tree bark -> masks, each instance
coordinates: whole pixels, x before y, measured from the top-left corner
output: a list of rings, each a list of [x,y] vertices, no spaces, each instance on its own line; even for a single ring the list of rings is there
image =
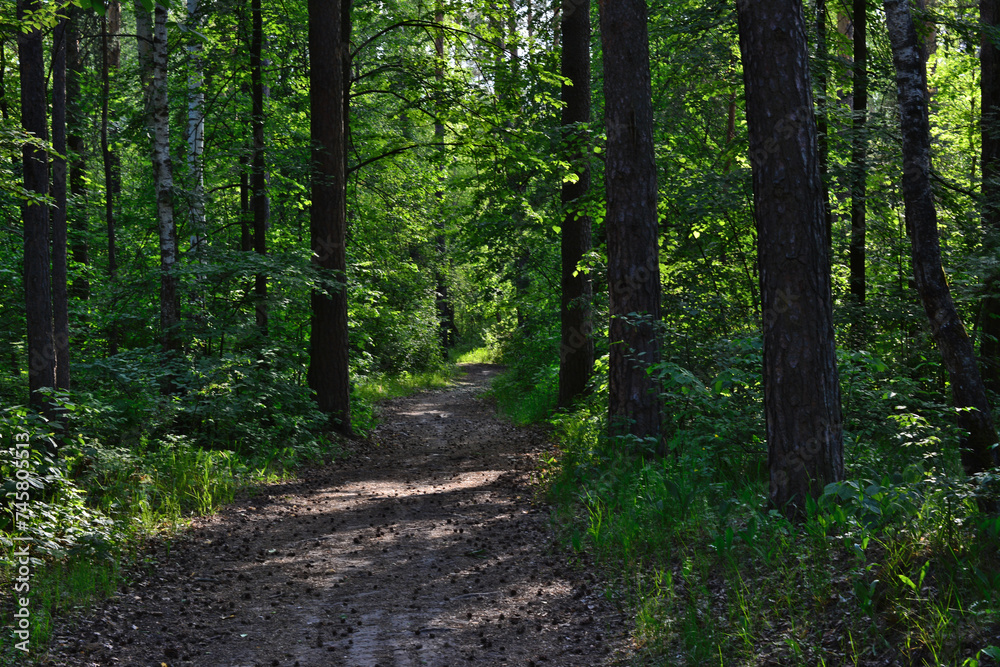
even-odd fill
[[[599,4],[604,73],[604,85],[607,140],[605,179],[607,198],[605,221],[608,251],[608,275],[610,298],[609,423],[613,434],[629,434],[645,440],[661,451],[660,433],[661,423],[658,385],[647,369],[659,361],[659,346],[655,329],[660,319],[660,282],[659,278],[656,169],[654,160],[651,91],[646,0],[615,0]]]
[[[251,190],[254,236],[254,251],[263,257],[267,253],[266,235],[269,219],[269,203],[266,178],[264,97],[262,49],[263,41],[263,26],[261,0],[251,0],[252,32],[250,55],[252,100],[252,122],[253,148]],[[256,324],[263,336],[267,337],[268,325],[267,294],[267,276],[258,272],[255,278],[254,295]]]
[[[156,2],[153,12],[152,33],[146,33],[149,27],[148,14],[137,0],[137,26],[141,68],[148,66],[148,70],[140,69],[144,83],[147,123],[152,135],[152,157],[159,237],[160,261],[160,324],[162,349],[168,354],[181,348],[179,333],[180,313],[177,276],[175,271],[177,247],[173,200],[173,172],[169,140],[167,8]],[[169,392],[173,390],[172,383],[168,377],[164,389]],[[146,44],[150,45],[148,53],[144,53]]]
[[[853,0],[853,49],[854,53],[851,179],[851,213],[850,272],[849,282],[850,290],[856,304],[863,308],[866,300],[866,209],[867,147],[866,119],[867,115],[867,49],[866,36],[867,0]],[[856,331],[864,331],[864,316],[862,311],[855,325]],[[859,337],[859,344],[864,337]]]
[[[992,415],[978,368],[972,343],[956,311],[942,266],[933,189],[930,182],[930,137],[924,53],[906,0],[883,0],[896,73],[903,155],[903,192],[906,218],[909,226],[915,282],[950,380],[955,406],[958,410],[958,426],[968,433],[960,441],[963,468],[969,475],[988,469],[997,464],[996,451],[990,448],[998,441]]]
[[[577,269],[581,261],[591,249],[591,218],[582,210],[590,185],[590,153],[588,126],[590,119],[590,0],[565,0],[562,15],[563,44],[561,58],[561,75],[569,81],[561,86],[563,138],[576,182],[567,181],[562,184],[561,203],[566,212],[561,231],[561,331],[559,384],[559,407],[569,407],[574,399],[584,393],[593,369],[594,359],[593,326],[591,316],[592,285],[589,273]]]
[[[981,44],[981,172],[982,176],[981,195],[981,213],[983,226],[987,236],[987,248],[994,253],[1000,244],[1000,199],[997,195],[1000,190],[1000,51],[995,43],[996,31],[1000,26],[1000,0],[980,0],[981,22],[984,28]],[[993,392],[1000,393],[1000,272],[994,272],[987,280],[985,285],[987,292],[982,301],[980,315],[981,328],[980,363],[985,385]]]
[[[311,299],[312,325],[308,382],[315,394],[319,409],[330,416],[331,427],[342,433],[352,435],[349,386],[346,276],[346,176],[345,172],[344,65],[346,46],[343,39],[342,0],[308,0],[309,28],[312,160],[311,244],[313,251],[312,259],[324,281],[324,287],[313,292]]]
[[[442,357],[447,358],[449,348],[454,344],[454,314],[449,298],[447,262],[447,241],[444,231],[444,218],[442,206],[445,194],[441,186],[443,174],[439,176],[439,187],[435,194],[438,204],[436,245],[438,254],[435,270],[435,299],[439,322],[438,328]],[[443,90],[445,58],[443,30],[438,30],[435,35],[434,42],[436,60],[435,67],[435,77],[439,91]],[[434,127],[435,141],[439,144],[438,148],[442,173],[445,168],[445,127],[440,118],[436,118]],[[444,14],[440,6],[435,14],[435,22],[439,25],[443,24]]]
[[[109,133],[110,74],[114,61],[113,45],[115,38],[109,15],[102,20],[102,95],[101,144],[105,191],[105,218],[108,248],[108,277],[112,286],[117,282],[117,273],[116,212],[118,197],[118,163],[117,156],[111,148]],[[137,14],[136,22],[139,45],[140,58],[140,71],[145,87],[149,64],[148,51],[149,45],[143,40],[151,38],[151,25],[148,20],[148,15],[137,0],[136,4]],[[118,329],[116,320],[113,315],[108,330],[108,353],[112,357],[118,353]]]
[[[25,290],[30,403],[33,408],[48,415],[52,416],[52,406],[41,390],[55,386],[55,359],[51,297],[48,207],[39,201],[26,200],[21,205],[24,244],[23,279]],[[46,90],[42,32],[36,29],[29,32],[19,31],[17,39],[21,93],[21,120],[24,131],[38,140],[47,139]],[[24,189],[33,196],[40,198],[48,195],[48,165],[45,151],[31,144],[25,144],[22,149],[23,177]],[[17,5],[18,21],[22,20],[26,12],[38,11],[38,0],[21,0]]]
[[[760,284],[763,312],[763,374],[771,505],[795,517],[803,512],[808,497],[817,497],[827,484],[843,478],[842,416],[834,342],[829,261],[808,60],[804,18],[800,0],[763,0],[738,3],[739,36],[743,62],[756,223],[758,230]]]
[[[69,7],[69,24],[66,37],[67,75],[66,91],[67,103],[67,146],[69,153],[69,188],[75,202],[83,202],[86,195],[85,177],[86,169],[86,159],[84,139],[84,114],[81,104],[81,80],[84,68],[80,45],[79,24],[81,13],[78,7]],[[72,231],[71,249],[73,261],[82,266],[89,267],[88,217],[86,207],[78,203],[70,212],[70,227]],[[90,297],[90,284],[86,273],[82,272],[75,279],[72,286],[73,296],[86,302]]]
[[[827,19],[826,0],[816,0],[817,58],[817,78],[816,87],[819,92],[819,98],[816,104],[817,134],[819,165],[824,207],[824,218],[826,230],[826,241],[828,248],[832,248],[832,234],[833,218],[832,209],[829,199],[828,177],[829,153],[828,130],[828,94],[829,52],[827,38]]]
[[[206,224],[203,158],[204,148],[204,107],[205,97],[204,92],[203,49],[201,40],[195,36],[187,47],[188,63],[188,110],[186,138],[188,149],[187,159],[190,185],[190,205],[188,219],[196,248],[196,254],[202,254],[208,242]],[[187,26],[194,31],[200,27],[199,0],[187,0]]]
[[[6,94],[5,75],[7,62],[6,57],[5,40],[0,36],[0,119],[9,120],[9,107]]]
[[[70,385],[67,264],[67,87],[67,56],[68,18],[60,18],[53,33],[52,72],[52,137],[53,151],[51,192],[54,200],[51,225],[52,237],[52,258],[51,281],[53,320],[53,339],[55,351],[55,386],[60,389],[68,390]]]

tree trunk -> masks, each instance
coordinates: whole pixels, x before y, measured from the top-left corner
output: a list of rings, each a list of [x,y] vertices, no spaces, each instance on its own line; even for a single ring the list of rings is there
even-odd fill
[[[849,284],[851,293],[856,304],[863,309],[866,299],[866,218],[867,140],[866,126],[867,106],[867,62],[866,25],[867,9],[866,0],[853,0],[853,49],[854,53],[851,179],[851,215],[850,270]],[[855,331],[864,333],[864,317],[862,309],[855,324]],[[857,337],[857,342],[863,345],[863,335]]]
[[[982,222],[987,238],[986,249],[995,253],[1000,243],[1000,198],[997,194],[1000,190],[1000,52],[991,34],[984,30],[981,42],[981,165],[982,183],[981,190]],[[996,272],[986,280],[987,293],[982,300],[980,316],[981,327],[980,360],[984,383],[993,392],[1000,393],[1000,273]],[[996,30],[1000,25],[1000,0],[980,0],[981,22],[985,28]]]
[[[903,195],[911,242],[915,282],[948,373],[955,405],[958,410],[958,425],[968,433],[960,441],[963,467],[969,475],[997,465],[996,453],[991,448],[997,441],[993,419],[977,364],[972,343],[956,311],[942,266],[933,191],[930,182],[930,138],[924,57],[906,0],[883,0],[896,73],[903,154]]]
[[[203,254],[207,241],[203,161],[205,120],[204,115],[204,95],[203,50],[202,41],[195,36],[187,47],[188,61],[188,118],[186,136],[188,151],[187,159],[190,185],[190,205],[188,221],[193,235],[197,255]],[[199,0],[187,0],[187,26],[192,30],[200,29]]]
[[[51,190],[54,201],[51,226],[52,236],[52,258],[51,283],[53,318],[53,339],[55,351],[55,387],[68,390],[70,384],[67,270],[67,120],[67,56],[68,18],[60,18],[53,33],[52,74],[52,142],[53,146],[52,179]]]
[[[834,341],[829,259],[825,226],[822,185],[819,174],[817,138],[809,76],[805,24],[800,0],[766,0],[738,3],[739,36],[744,69],[747,117],[758,242],[763,320],[763,374],[771,505],[795,517],[804,510],[807,497],[817,497],[827,484],[843,478],[842,417]]]
[[[443,358],[447,358],[448,351],[454,344],[455,332],[454,313],[449,296],[448,280],[449,276],[448,267],[447,240],[445,234],[445,226],[443,204],[445,194],[441,186],[444,178],[443,172],[446,168],[445,159],[446,153],[444,144],[445,136],[445,128],[441,118],[436,118],[434,127],[435,141],[439,144],[438,148],[442,173],[439,177],[439,187],[435,194],[438,205],[437,218],[435,225],[437,230],[436,241],[438,256],[435,269],[436,297],[436,308],[439,320],[439,339]],[[443,30],[438,30],[434,39],[436,61],[435,66],[435,77],[439,90],[443,90],[445,58]],[[440,6],[435,14],[435,22],[439,25],[443,24],[444,14]]]
[[[55,359],[50,279],[49,224],[48,207],[39,201],[26,200],[21,205],[24,243],[23,278],[25,291],[30,402],[32,408],[52,416],[52,406],[41,390],[55,386]],[[42,32],[37,29],[28,32],[18,31],[17,41],[21,90],[21,122],[25,132],[40,140],[47,139],[46,90]],[[48,195],[48,169],[45,151],[33,145],[25,144],[22,149],[23,177],[24,189],[34,197],[42,198]],[[17,7],[19,22],[25,13],[37,11],[39,7],[38,0],[22,0]]]
[[[266,234],[269,218],[269,203],[267,189],[264,145],[265,139],[264,96],[262,51],[263,39],[263,29],[261,0],[251,0],[252,30],[250,57],[251,73],[253,154],[252,163],[251,196],[253,213],[254,249],[260,256],[267,255]],[[268,326],[267,295],[267,275],[257,273],[255,280],[254,295],[256,324],[262,335],[267,336]]]
[[[569,81],[561,87],[563,137],[576,181],[562,183],[561,202],[566,212],[561,231],[561,328],[559,394],[559,407],[568,407],[574,399],[584,393],[594,365],[594,345],[591,315],[592,285],[589,273],[577,269],[581,261],[591,249],[591,219],[582,211],[590,184],[590,150],[588,126],[590,119],[590,0],[565,0],[562,15],[562,36],[561,75]]]
[[[105,189],[105,215],[108,249],[108,273],[110,282],[113,287],[117,280],[116,208],[117,204],[117,172],[118,162],[110,144],[109,131],[110,75],[114,57],[112,51],[114,40],[111,23],[108,16],[103,18],[102,25],[102,97],[101,144]],[[148,45],[142,40],[151,38],[151,26],[148,21],[148,14],[141,12],[142,8],[141,3],[137,1],[137,28],[140,42],[139,49],[140,55],[148,51]],[[108,332],[108,353],[112,357],[118,353],[118,338],[117,323],[113,315]],[[140,58],[141,70],[145,86],[148,67],[148,58]],[[147,20],[143,21],[144,15]]]
[[[314,262],[324,282],[323,288],[312,292],[312,326],[308,383],[315,393],[319,408],[330,417],[331,426],[341,433],[352,435],[350,409],[346,277],[346,182],[345,177],[344,60],[346,48],[342,31],[342,0],[309,0],[309,31],[312,159],[311,243]]]
[[[816,0],[817,56],[817,81],[816,85],[819,95],[816,106],[819,166],[824,206],[824,218],[826,230],[826,241],[828,248],[832,248],[832,234],[833,218],[832,209],[829,199],[828,177],[829,153],[828,130],[828,91],[829,53],[827,41],[827,19],[826,0]]]
[[[160,316],[161,342],[164,352],[171,353],[180,349],[179,325],[180,321],[178,290],[178,279],[175,272],[177,254],[176,233],[172,192],[173,178],[169,139],[168,72],[167,7],[156,2],[153,13],[152,33],[145,32],[149,27],[148,14],[137,0],[137,34],[140,47],[140,62],[142,78],[144,82],[147,123],[152,135],[152,159],[156,197],[160,255]],[[173,390],[169,377],[164,388],[168,392]],[[145,43],[150,45],[148,53],[143,53]]]
[[[9,120],[9,107],[6,94],[5,73],[7,63],[5,47],[5,40],[0,36],[0,119]]]
[[[85,115],[81,105],[81,80],[84,69],[80,45],[79,24],[81,13],[78,8],[72,6],[69,10],[70,20],[66,36],[67,74],[66,92],[67,100],[67,145],[69,153],[69,188],[74,200],[79,203],[71,210],[70,225],[73,232],[71,247],[73,261],[89,268],[88,216],[86,208],[82,203],[86,196],[85,176],[86,170],[85,144],[83,140]],[[73,281],[72,292],[77,299],[87,301],[90,297],[90,284],[86,273],[82,273]]]
[[[617,0],[599,4],[603,54],[605,107],[607,139],[605,171],[606,197],[606,224],[610,302],[609,424],[613,434],[632,434],[662,451],[659,387],[647,369],[659,361],[659,346],[655,329],[660,319],[660,290],[658,248],[657,189],[653,144],[653,131],[646,0]]]

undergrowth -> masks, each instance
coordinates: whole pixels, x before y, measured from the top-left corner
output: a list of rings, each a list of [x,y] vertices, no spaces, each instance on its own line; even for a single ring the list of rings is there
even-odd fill
[[[325,429],[323,419],[295,378],[282,372],[291,368],[275,356],[247,366],[223,361],[189,376],[188,392],[181,398],[160,395],[155,382],[147,380],[147,359],[126,355],[92,365],[93,379],[110,381],[110,390],[53,394],[64,418],[61,424],[50,423],[21,407],[0,409],[0,478],[4,479],[0,515],[0,664],[21,664],[25,657],[15,631],[16,596],[28,595],[30,606],[27,622],[32,655],[49,644],[55,616],[81,610],[115,591],[144,552],[143,545],[154,536],[167,537],[184,526],[191,516],[211,513],[241,493],[253,493],[256,487],[289,479],[301,465],[326,462],[346,455],[343,441]],[[374,402],[448,384],[458,370],[452,363],[422,372],[360,376],[352,392],[352,423],[362,437],[376,425]],[[27,592],[14,593],[21,565],[29,567]],[[15,441],[31,442],[28,458],[16,456]],[[31,538],[27,563],[22,562],[23,538]]]
[[[839,358],[844,401],[846,481],[828,486],[818,502],[810,502],[805,520],[795,524],[767,505],[767,463],[762,416],[761,353],[759,337],[714,342],[701,362],[682,367],[676,357],[650,369],[660,378],[667,456],[659,457],[643,443],[606,437],[606,357],[598,361],[590,394],[571,411],[554,412],[557,369],[532,358],[495,383],[499,403],[517,421],[545,419],[553,426],[561,455],[541,463],[542,474],[558,525],[571,548],[591,552],[616,581],[609,593],[634,613],[636,660],[643,664],[670,665],[992,665],[1000,662],[1000,518],[980,511],[997,480],[989,475],[970,481],[960,471],[953,411],[921,393],[911,380],[891,376],[885,364],[868,352],[842,353]]]

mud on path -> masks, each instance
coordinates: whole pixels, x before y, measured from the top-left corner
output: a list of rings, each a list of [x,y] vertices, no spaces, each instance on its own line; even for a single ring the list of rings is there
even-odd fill
[[[547,444],[540,430],[516,427],[498,418],[490,404],[476,397],[498,370],[493,365],[469,364],[453,388],[385,402],[380,407],[381,424],[368,442],[354,444],[354,454],[345,461],[305,472],[294,483],[264,487],[259,494],[197,521],[170,545],[152,553],[157,565],[103,606],[56,633],[46,665],[291,666],[390,667],[464,665],[607,665],[625,663],[629,624],[604,598],[602,586],[580,559],[555,545],[546,507],[534,504],[530,476]]]

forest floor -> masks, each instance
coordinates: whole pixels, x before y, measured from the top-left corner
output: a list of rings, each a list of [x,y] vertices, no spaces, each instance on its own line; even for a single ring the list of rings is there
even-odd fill
[[[517,427],[498,417],[492,404],[478,396],[500,369],[491,365],[469,364],[453,387],[389,401],[379,406],[381,424],[369,439],[350,443],[351,455],[328,466],[302,471],[295,481],[263,487],[212,516],[195,519],[188,530],[150,545],[142,564],[115,596],[80,618],[62,620],[43,665],[291,666],[524,665],[538,666],[627,664],[631,650],[630,621],[611,604],[587,558],[559,546],[533,478],[540,458],[552,449],[541,429]]]

